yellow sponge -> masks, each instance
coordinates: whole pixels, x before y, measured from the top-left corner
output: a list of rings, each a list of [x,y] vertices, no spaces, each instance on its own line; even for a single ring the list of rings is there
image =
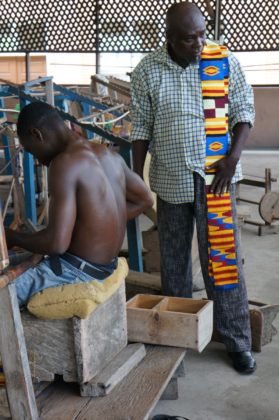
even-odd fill
[[[92,311],[101,303],[105,301],[117,290],[121,283],[126,278],[129,269],[125,258],[118,258],[118,267],[109,277],[102,282],[95,280],[69,285],[64,285],[56,287],[48,288],[34,295],[29,301],[27,307],[30,313],[41,319],[66,319],[76,316],[83,319],[89,316]]]

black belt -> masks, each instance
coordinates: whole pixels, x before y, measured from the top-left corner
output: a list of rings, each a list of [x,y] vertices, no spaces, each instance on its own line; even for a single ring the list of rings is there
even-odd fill
[[[60,258],[66,261],[74,267],[98,280],[103,280],[109,276],[113,272],[116,267],[110,271],[110,270],[104,271],[106,270],[99,270],[88,263],[85,262],[87,261],[82,261],[74,256],[67,253],[64,254],[60,256]]]

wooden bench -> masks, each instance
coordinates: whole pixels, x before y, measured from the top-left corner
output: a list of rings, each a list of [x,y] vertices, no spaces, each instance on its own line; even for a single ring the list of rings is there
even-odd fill
[[[93,398],[79,396],[76,384],[68,384],[64,382],[56,382],[42,392],[37,399],[37,403],[40,420],[66,419],[69,420],[114,420],[119,419],[147,420],[152,412],[167,386],[172,377],[185,356],[185,349],[173,347],[159,346],[154,346],[148,345],[146,348],[146,356],[115,388],[109,395],[103,397]]]
[[[9,284],[0,289],[0,303],[3,316],[0,317],[0,347],[5,373],[7,393],[11,415],[13,420],[35,420],[39,418],[42,420],[65,419],[69,420],[73,419],[93,420],[102,418],[109,420],[133,418],[135,420],[147,419],[158,401],[164,392],[168,384],[187,352],[182,348],[146,345],[146,356],[115,388],[108,396],[95,398],[89,397],[80,397],[78,385],[74,383],[66,383],[62,381],[54,382],[42,391],[36,400],[32,382],[21,319],[14,286],[13,284]],[[6,415],[8,407],[4,407]]]
[[[41,256],[32,256],[30,259],[9,270],[4,274],[0,276],[0,305],[1,309],[0,324],[0,351],[4,368],[8,403],[5,399],[5,392],[2,387],[0,395],[0,400],[3,404],[0,414],[7,416],[10,410],[11,418],[15,420],[59,419],[57,418],[91,420],[103,418],[107,420],[124,419],[132,418],[136,420],[147,419],[157,402],[164,392],[168,384],[184,357],[186,351],[182,348],[155,346],[146,346],[146,356],[112,391],[108,396],[95,398],[79,396],[78,383],[53,382],[42,391],[46,384],[41,382],[34,392],[24,333],[15,287],[12,281],[30,267],[39,262]],[[172,384],[176,385],[177,379],[173,378]],[[174,385],[174,395],[177,390]],[[165,398],[171,398],[165,394]]]

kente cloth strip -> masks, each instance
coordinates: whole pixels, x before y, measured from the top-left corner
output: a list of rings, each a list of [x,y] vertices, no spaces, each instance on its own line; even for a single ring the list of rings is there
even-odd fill
[[[207,45],[203,50],[200,63],[200,74],[205,121],[206,143],[206,157],[205,166],[208,167],[218,160],[226,156],[228,152],[228,91],[229,75],[228,54],[226,46],[212,45]],[[210,186],[214,177],[215,169],[206,170],[206,190],[208,217],[208,242],[209,264],[209,278],[217,289],[225,290],[234,288],[238,286],[238,275],[235,246],[234,231],[230,193],[226,192],[221,197],[210,193]]]

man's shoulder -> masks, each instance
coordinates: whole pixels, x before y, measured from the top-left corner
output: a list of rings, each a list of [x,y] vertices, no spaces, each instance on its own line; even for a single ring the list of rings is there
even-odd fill
[[[239,60],[233,52],[229,50],[229,48],[224,45],[220,44],[215,41],[209,39],[205,42],[210,46],[215,46],[226,47],[228,60],[231,71],[240,66]]]
[[[134,70],[132,74],[135,75],[142,72],[147,71],[154,69],[154,66],[159,65],[159,66],[165,61],[167,56],[166,47],[164,46],[156,50],[146,54],[137,65]]]
[[[78,144],[74,144],[69,146],[64,150],[53,158],[50,165],[50,169],[54,169],[56,170],[60,167],[60,171],[65,170],[70,170],[76,165],[80,166],[85,163],[83,162],[90,158],[91,160],[97,158],[93,150],[92,150],[88,141]]]

